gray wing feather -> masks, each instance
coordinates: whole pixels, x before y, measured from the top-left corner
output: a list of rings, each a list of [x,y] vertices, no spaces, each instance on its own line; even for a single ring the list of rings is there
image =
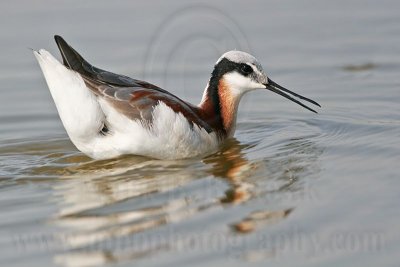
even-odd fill
[[[165,103],[176,112],[180,112],[186,116],[191,124],[194,123],[204,128],[209,132],[212,130],[208,124],[200,118],[195,111],[197,108],[184,101],[167,91],[147,82],[134,79],[127,76],[117,74],[97,68],[89,63],[61,37],[57,35],[54,37],[62,56],[64,65],[69,68],[79,73],[83,78],[87,86],[93,93],[109,102],[116,110],[133,120],[152,121],[152,112],[155,106],[161,101]]]

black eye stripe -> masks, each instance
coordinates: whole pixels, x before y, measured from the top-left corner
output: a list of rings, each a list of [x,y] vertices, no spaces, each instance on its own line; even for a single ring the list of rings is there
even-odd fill
[[[247,64],[241,64],[240,67],[240,72],[245,75],[251,74],[253,71],[252,67]]]

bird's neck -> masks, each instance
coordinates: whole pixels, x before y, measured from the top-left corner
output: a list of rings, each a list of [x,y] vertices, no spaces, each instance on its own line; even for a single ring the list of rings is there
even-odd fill
[[[228,83],[222,78],[214,81],[212,76],[204,92],[201,103],[200,102],[199,107],[207,120],[211,126],[215,128],[221,132],[227,137],[232,137],[235,131],[236,125],[237,112],[241,95],[242,94],[234,94],[235,90],[231,90]]]

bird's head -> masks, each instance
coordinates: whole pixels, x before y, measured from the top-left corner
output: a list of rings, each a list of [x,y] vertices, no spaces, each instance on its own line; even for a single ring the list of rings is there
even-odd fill
[[[315,110],[305,105],[293,97],[295,97],[309,102],[315,105],[320,106],[318,103],[312,100],[295,93],[283,87],[269,79],[265,73],[261,65],[255,57],[247,53],[240,51],[229,51],[222,55],[216,63],[212,75],[210,82],[215,82],[219,84],[217,86],[225,88],[233,98],[239,98],[246,92],[257,89],[267,89],[283,96],[311,111],[317,113]]]

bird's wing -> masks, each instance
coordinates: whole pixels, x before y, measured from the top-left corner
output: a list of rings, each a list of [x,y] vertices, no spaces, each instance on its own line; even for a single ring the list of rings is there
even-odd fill
[[[197,108],[188,103],[183,101],[171,94],[166,94],[156,89],[145,88],[141,87],[118,87],[94,80],[88,77],[82,76],[88,88],[96,95],[107,101],[115,110],[133,120],[139,120],[151,123],[153,119],[153,115],[152,113],[155,106],[162,102],[172,109],[173,111],[181,113],[186,117],[191,125],[194,123],[203,128],[208,132],[212,132],[212,128],[195,112]]]
[[[204,121],[199,116],[196,112],[196,107],[184,101],[167,91],[157,86],[144,81],[138,80],[122,75],[117,74],[97,68],[89,63],[60,36],[56,35],[55,40],[61,53],[63,60],[63,64],[67,67],[81,74],[88,88],[94,92],[98,96],[103,98],[122,114],[131,119],[137,119],[152,122],[152,112],[154,108],[160,101],[164,103],[176,112],[182,113],[188,120],[191,124],[195,123],[209,132],[212,131],[211,127]]]
[[[167,91],[162,89],[157,86],[144,81],[139,80],[131,78],[127,76],[117,74],[104,70],[98,68],[94,66],[89,63],[74,49],[60,36],[56,35],[54,37],[62,56],[63,60],[63,64],[67,67],[85,76],[94,80],[118,87],[137,87],[153,89],[168,94],[172,94]]]

